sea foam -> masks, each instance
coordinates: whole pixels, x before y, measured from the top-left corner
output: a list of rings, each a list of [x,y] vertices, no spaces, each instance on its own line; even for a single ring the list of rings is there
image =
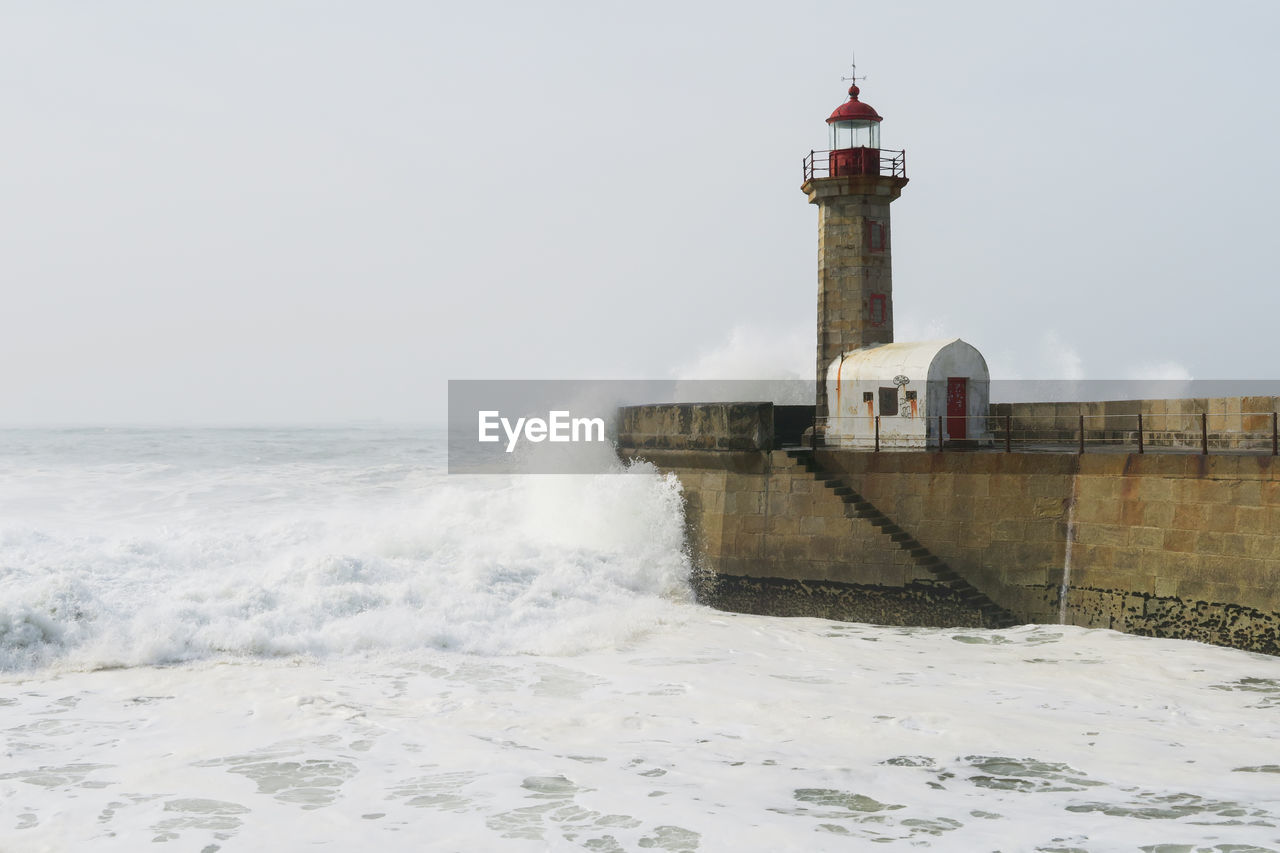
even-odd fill
[[[567,653],[614,644],[681,615],[677,604],[689,599],[679,483],[642,462],[587,476],[443,476],[438,465],[341,452],[342,433],[328,438],[335,452],[307,461],[272,447],[246,448],[243,435],[224,436],[225,456],[206,446],[218,438],[200,435],[202,454],[159,460],[146,435],[125,434],[109,460],[71,461],[65,448],[45,447],[10,479],[0,502],[8,511],[0,528],[0,669],[12,670],[60,664],[77,668],[165,663],[217,656],[324,655],[362,650],[453,649],[476,653]],[[42,490],[76,496],[71,509],[42,498]],[[130,444],[140,459],[129,462]]]
[[[441,439],[374,430],[0,434],[0,654],[0,733],[0,848],[17,853],[136,850],[160,843],[184,850],[667,850],[1168,850],[1278,850],[1280,660],[1230,649],[1067,626],[1027,626],[999,631],[890,627],[727,614],[689,603],[678,484],[645,466],[614,467],[615,474],[568,477],[445,477]]]

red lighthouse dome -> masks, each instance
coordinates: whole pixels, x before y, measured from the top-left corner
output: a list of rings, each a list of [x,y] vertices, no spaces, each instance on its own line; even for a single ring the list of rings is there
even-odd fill
[[[849,100],[833,111],[826,121],[830,129],[830,147],[833,151],[845,149],[860,148],[878,149],[880,145],[879,133],[882,117],[869,105],[859,100],[860,89],[854,84],[849,87]]]
[[[880,173],[880,123],[882,119],[873,107],[859,100],[860,91],[855,82],[849,89],[849,100],[833,111],[826,121],[829,127],[829,174],[833,176],[852,175],[875,175]]]
[[[855,84],[849,87],[849,100],[834,111],[827,120],[829,124],[842,121],[853,121],[857,120],[879,122],[883,120],[869,104],[864,103],[859,100],[860,89]]]

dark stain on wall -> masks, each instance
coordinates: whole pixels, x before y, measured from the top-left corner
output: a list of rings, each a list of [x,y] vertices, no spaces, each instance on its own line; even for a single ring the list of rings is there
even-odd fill
[[[928,627],[989,627],[982,612],[967,605],[948,589],[930,582],[914,582],[902,587],[873,586],[825,581],[798,581],[785,579],[748,577],[704,573],[697,578],[694,584],[698,602],[725,611],[772,616],[802,616],[871,624]]]
[[[1142,636],[1190,640],[1272,655],[1280,655],[1280,614],[1231,603],[1186,600],[1118,589],[1086,588],[1071,588],[1068,593],[1068,610],[1075,624],[1106,627]],[[1045,605],[1056,607],[1059,600],[1059,589],[1046,585],[1041,592]]]

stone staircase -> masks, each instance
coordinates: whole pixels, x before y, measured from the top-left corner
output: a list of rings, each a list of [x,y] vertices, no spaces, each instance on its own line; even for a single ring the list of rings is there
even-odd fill
[[[829,473],[818,466],[811,450],[806,448],[787,448],[783,451],[795,463],[840,498],[845,505],[845,517],[866,519],[899,548],[907,553],[915,565],[930,572],[939,582],[939,586],[951,591],[966,605],[979,611],[990,627],[1003,628],[1019,624],[1009,611],[1002,608],[977,589],[866,499],[838,475]]]

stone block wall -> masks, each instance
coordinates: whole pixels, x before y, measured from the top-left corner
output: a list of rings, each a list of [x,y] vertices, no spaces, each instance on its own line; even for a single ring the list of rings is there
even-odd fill
[[[774,405],[768,402],[736,402],[726,403],[661,404],[624,407],[618,410],[617,437],[619,446],[633,451],[653,449],[678,450],[727,450],[748,451],[773,448],[774,442]]]
[[[623,455],[638,455],[678,475],[684,489],[689,543],[703,577],[702,599],[733,610],[781,615],[812,615],[889,624],[982,625],[981,615],[939,586],[931,573],[916,566],[907,554],[867,519],[847,516],[845,503],[782,451],[730,452],[628,448]]]
[[[1267,455],[857,452],[827,448],[814,451],[819,468],[836,475],[997,604],[1028,622],[1077,624],[1156,636],[1187,638],[1280,655],[1280,460]],[[639,407],[619,420],[632,431],[620,433],[620,454],[643,457],[678,475],[685,490],[690,546],[724,606],[753,612],[816,615],[893,624],[981,625],[978,614],[932,589],[932,578],[865,518],[849,517],[845,503],[789,457],[760,440],[767,404],[743,404],[747,409],[681,413],[678,407]],[[807,609],[794,604],[807,596],[815,603]],[[668,428],[674,431],[661,448],[659,436]]]
[[[1221,450],[1268,450],[1272,443],[1272,413],[1280,410],[1280,398],[1269,396],[1041,403],[1000,403],[991,405],[992,425],[1002,436],[1007,415],[1016,441],[1029,440],[1068,444],[1078,439],[1080,416],[1085,418],[1086,442],[1136,443],[1137,418],[1140,412],[1143,417],[1144,440],[1150,447],[1173,447],[1199,449],[1202,441],[1202,414],[1207,415],[1209,448]]]
[[[1280,654],[1280,465],[1269,456],[1137,454],[875,454],[822,451],[823,466],[843,472],[861,493],[996,601],[1028,621],[1067,623],[1161,636],[1184,637]]]
[[[912,581],[930,580],[929,574],[913,567],[907,555],[865,519],[846,517],[844,503],[781,451],[740,454],[650,452],[644,458],[678,474],[685,492],[690,544],[707,559],[708,567],[721,574],[900,587]]]
[[[1027,621],[1058,621],[1043,599],[1043,592],[1060,583],[1066,542],[1066,520],[1077,456],[1039,454],[943,453],[864,453],[824,449],[817,454],[823,467],[843,475],[862,495],[999,604]]]

